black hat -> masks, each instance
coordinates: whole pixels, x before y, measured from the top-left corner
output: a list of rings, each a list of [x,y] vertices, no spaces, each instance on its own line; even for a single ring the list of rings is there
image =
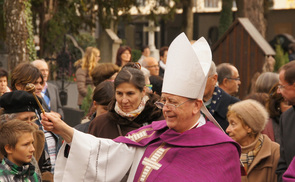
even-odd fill
[[[18,90],[16,91],[10,92],[3,94],[0,98],[0,107],[3,108],[4,108],[4,113],[16,113],[30,111],[35,112],[36,109],[39,109],[39,107],[33,95],[33,94],[23,91]],[[39,100],[42,105],[42,102],[40,98],[38,97]]]

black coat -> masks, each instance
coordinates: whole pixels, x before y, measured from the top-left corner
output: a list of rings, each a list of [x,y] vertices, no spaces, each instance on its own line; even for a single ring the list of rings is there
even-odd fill
[[[278,181],[282,181],[282,176],[285,171],[286,171],[292,160],[295,155],[295,138],[294,140],[295,134],[295,106],[293,106],[282,114],[280,118],[280,135],[281,139],[280,152],[280,157],[278,165],[276,172],[278,176]]]
[[[233,104],[241,100],[239,100],[239,99],[226,93],[226,92],[221,89],[220,88],[221,92],[221,96],[222,95],[219,101],[217,102],[214,114],[213,115],[213,116],[223,129],[225,131],[229,124],[226,117],[228,110],[228,106]]]

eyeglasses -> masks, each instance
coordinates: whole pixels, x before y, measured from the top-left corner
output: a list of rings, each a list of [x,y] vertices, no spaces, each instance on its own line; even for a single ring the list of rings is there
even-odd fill
[[[165,101],[164,102],[162,101],[157,101],[154,103],[159,109],[163,109],[165,105],[170,109],[174,110],[175,109],[179,107],[185,103],[193,99],[189,99],[185,101],[184,102],[177,105],[169,103]]]
[[[146,68],[159,68],[159,65],[153,65],[151,66],[146,66]]]
[[[241,81],[240,80],[239,76],[238,78],[226,78],[228,79],[237,81]]]
[[[286,86],[287,85],[278,84],[278,89],[284,89]]]

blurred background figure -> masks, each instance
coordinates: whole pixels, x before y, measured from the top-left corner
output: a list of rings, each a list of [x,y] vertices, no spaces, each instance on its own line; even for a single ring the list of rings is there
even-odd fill
[[[64,118],[64,114],[62,108],[62,106],[60,100],[58,89],[54,84],[47,82],[48,80],[49,72],[49,68],[45,60],[36,60],[32,62],[32,65],[39,69],[39,70],[42,74],[44,81],[44,83],[43,88],[41,93],[42,97],[42,105],[46,112],[54,112],[59,115],[60,118]]]
[[[242,162],[247,173],[247,175],[242,177],[242,181],[277,181],[277,176],[275,172],[278,162],[280,155],[279,146],[280,145],[272,141],[271,141],[267,135],[261,134],[269,117],[267,112],[264,107],[258,102],[254,100],[249,99],[247,100],[241,101],[230,106],[227,114],[229,125],[226,131],[230,137],[241,145],[242,153],[240,158]]]
[[[155,76],[153,75],[149,77],[150,83],[151,84],[153,93],[158,95],[161,96],[163,82],[163,78],[159,76]]]
[[[236,67],[229,63],[223,63],[218,65],[216,70],[218,75],[218,83],[220,88],[230,95],[235,96],[236,96],[239,90],[239,86],[241,83],[239,75],[239,73]]]
[[[138,61],[137,62],[141,64],[142,64],[142,62],[145,58],[150,56],[150,49],[148,45],[147,46],[143,46],[141,49],[141,54],[142,54]]]
[[[8,73],[5,69],[1,68],[0,69],[0,95],[1,97],[4,93],[9,92],[11,91],[9,87],[8,86]]]
[[[83,99],[87,94],[87,87],[89,86],[93,87],[92,79],[91,79],[90,75],[93,70],[98,63],[98,62],[100,59],[100,52],[97,48],[93,47],[87,47],[84,55],[83,58],[75,62],[75,65],[77,69],[76,73],[77,87],[79,95],[78,96],[78,105],[81,110],[81,107]]]
[[[94,68],[91,74],[92,80],[95,87],[97,86],[104,81],[107,80],[113,81],[115,78],[117,74],[120,69],[118,66],[112,63],[100,63]]]
[[[142,67],[143,67],[149,70],[150,74],[151,75],[158,76],[159,74],[159,66],[158,62],[155,58],[151,57],[146,57],[142,62]]]
[[[109,105],[108,112],[95,118],[91,123],[89,129],[89,133],[95,136],[104,138],[108,138],[113,139],[119,136],[125,136],[128,132],[141,127],[142,126],[150,124],[153,121],[161,120],[164,118],[162,114],[161,109],[157,108],[154,104],[159,98],[156,94],[146,94],[146,86],[145,77],[142,71],[137,68],[134,62],[134,67],[126,66],[121,69],[114,81],[115,92],[115,96]]]
[[[281,94],[277,92],[278,88],[278,83],[270,90],[269,95],[269,99],[268,99],[266,104],[266,108],[268,111],[270,118],[265,128],[262,133],[263,133],[269,136],[269,138],[278,143],[281,144],[280,134],[279,125],[280,118],[281,114],[287,110],[292,106],[287,103],[284,99]]]
[[[118,49],[116,59],[116,65],[120,66],[118,67],[123,67],[126,63],[130,62],[132,58],[131,52],[131,48],[128,46],[122,46]]]
[[[291,43],[290,45],[289,43],[288,49],[289,57],[289,61],[291,61],[295,60],[295,43]]]
[[[92,105],[94,112],[85,123],[82,123],[74,127],[76,128],[76,129],[85,133],[88,133],[90,123],[94,118],[106,113],[108,110],[108,105],[111,101],[114,96],[114,83],[111,81],[103,81],[105,82],[101,82],[95,89],[93,93],[93,98],[92,96],[93,103]]]
[[[164,48],[163,46],[160,50],[160,56],[159,67],[160,65],[159,76],[161,76],[163,78],[166,66],[167,55],[168,51],[168,47],[166,45]]]
[[[272,87],[279,82],[279,75],[277,73],[271,72],[265,72],[261,74],[260,74],[256,81],[255,86],[255,92],[262,93],[269,93]]]

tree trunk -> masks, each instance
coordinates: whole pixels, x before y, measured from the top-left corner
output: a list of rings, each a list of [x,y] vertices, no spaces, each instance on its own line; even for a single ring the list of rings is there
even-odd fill
[[[182,23],[182,28],[185,33],[187,36],[189,40],[193,40],[193,27],[194,17],[192,9],[193,7],[193,0],[183,0],[182,2],[183,6]]]
[[[9,71],[11,71],[18,64],[22,62],[29,62],[29,53],[28,48],[26,42],[28,40],[29,36],[28,30],[26,24],[27,19],[25,11],[25,5],[23,1],[15,0],[5,0],[4,5],[5,16],[6,24],[6,42],[8,54],[8,59]]]
[[[233,0],[222,0],[222,8],[220,16],[219,25],[219,38],[225,33],[232,23],[233,20],[232,13],[233,15],[232,10]]]
[[[56,0],[44,0],[42,4],[42,6],[39,10],[40,23],[39,27],[40,45],[40,57],[46,57],[50,55],[46,55],[45,45],[46,43],[46,36],[48,28],[48,23],[52,18],[54,14],[55,13],[56,13],[58,5],[58,1]]]
[[[237,14],[239,15],[237,16],[243,17],[247,17],[257,29],[261,34],[264,38],[265,37],[266,31],[266,21],[264,17],[264,1],[262,0],[243,0],[243,3],[237,3],[238,7],[238,12],[241,10],[243,11]],[[242,7],[239,7],[239,5],[242,5]]]

